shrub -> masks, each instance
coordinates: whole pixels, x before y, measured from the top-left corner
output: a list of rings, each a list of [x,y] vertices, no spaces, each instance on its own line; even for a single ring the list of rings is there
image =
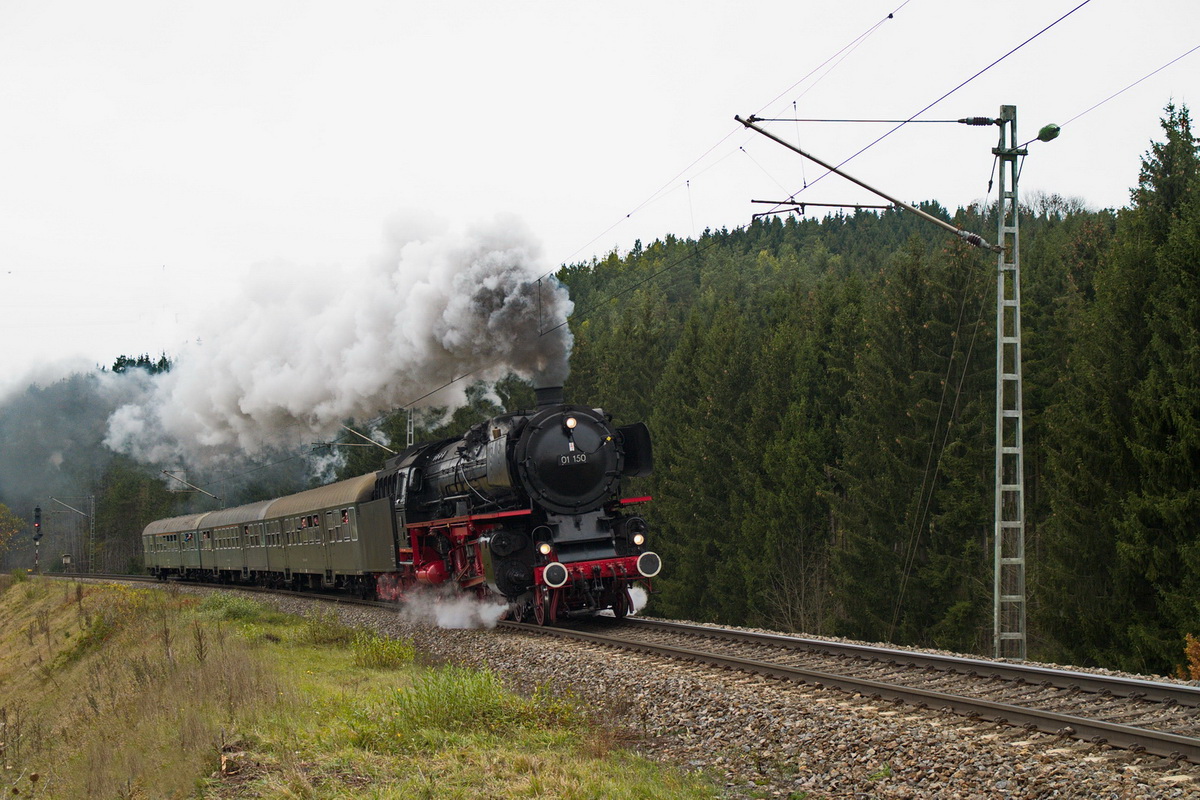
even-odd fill
[[[411,640],[386,638],[370,631],[360,631],[355,634],[352,645],[355,665],[360,667],[380,669],[396,669],[413,663],[417,652]]]
[[[355,709],[351,714],[354,743],[368,749],[388,751],[435,746],[440,741],[466,735],[507,735],[515,728],[553,731],[562,728],[576,728],[584,725],[584,716],[570,700],[553,697],[546,686],[539,687],[530,698],[511,693],[496,674],[488,670],[478,671],[451,665],[420,674],[412,686],[395,690],[381,706]]]
[[[300,637],[302,641],[315,645],[342,645],[349,644],[353,641],[355,633],[353,628],[342,623],[336,611],[332,609],[326,609],[305,615],[303,628]]]
[[[245,622],[257,621],[267,614],[267,609],[260,603],[237,595],[233,595],[220,592],[213,592],[205,597],[198,607],[201,613],[212,618]]]

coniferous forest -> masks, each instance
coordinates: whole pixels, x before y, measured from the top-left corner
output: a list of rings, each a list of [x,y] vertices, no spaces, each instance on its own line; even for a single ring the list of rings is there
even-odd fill
[[[651,609],[657,615],[988,653],[992,644],[995,258],[902,211],[860,212],[821,219],[767,218],[736,230],[707,231],[697,240],[671,237],[558,272],[576,304],[568,400],[603,407],[621,424],[645,420],[654,436],[655,472],[628,491],[655,497],[645,512],[665,565]],[[1097,211],[1053,193],[1022,196],[1021,238],[1026,534],[1030,658],[1165,673],[1184,662],[1185,636],[1200,635],[1200,162],[1187,108],[1166,107],[1161,140],[1150,145],[1127,208]],[[102,568],[121,569],[134,561],[139,526],[174,511],[160,479],[117,457],[93,480]],[[533,405],[530,386],[511,378],[488,390],[468,389],[469,406],[417,430],[429,438],[459,431],[494,412]],[[993,241],[996,228],[994,201],[952,214],[932,202],[922,208]],[[377,467],[382,453],[366,448],[350,452],[340,472],[353,476]],[[375,427],[404,442],[405,411]],[[292,490],[265,484],[244,503]],[[169,369],[147,359],[115,366]]]
[[[614,410],[621,422],[646,420],[655,436],[656,471],[643,488],[656,499],[647,512],[666,565],[655,610],[670,616],[989,653],[992,633],[995,331],[995,257],[960,243],[912,215],[891,211],[812,219],[761,220],[739,231],[708,231],[697,242],[671,238],[560,272],[576,303],[569,396]],[[1095,212],[1053,194],[1025,197],[1020,221],[1024,374],[1027,580],[1031,658],[1164,672],[1183,662],[1185,633],[1200,633],[1200,164],[1187,109],[1167,108],[1161,140],[1148,150],[1128,209]],[[995,238],[994,205],[958,211],[954,224]]]

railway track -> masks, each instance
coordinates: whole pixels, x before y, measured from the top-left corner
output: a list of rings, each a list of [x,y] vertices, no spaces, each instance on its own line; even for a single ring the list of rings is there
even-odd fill
[[[967,717],[1078,740],[1200,764],[1200,688],[1148,680],[865,645],[637,618],[619,621],[603,618],[576,627],[542,627],[526,623],[500,622],[502,628],[524,634],[548,635],[827,688],[871,698],[907,704],[920,709],[946,710]],[[290,595],[347,604],[394,608],[393,604],[315,593],[286,592]],[[139,576],[71,576],[117,580],[152,580]],[[222,589],[255,587],[210,585]]]
[[[1190,686],[1018,664],[684,624],[634,618],[607,625],[600,623],[582,628],[545,628],[519,623],[501,623],[513,629],[554,635],[732,670],[763,675],[936,710],[944,709],[961,715],[1055,735],[1200,764],[1200,689]]]

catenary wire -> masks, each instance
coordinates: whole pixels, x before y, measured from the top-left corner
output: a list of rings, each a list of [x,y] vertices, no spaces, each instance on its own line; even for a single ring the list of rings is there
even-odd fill
[[[571,253],[562,263],[568,263],[580,253],[587,249],[659,197],[670,186],[741,130],[735,127],[633,208],[594,237]],[[802,84],[810,77],[845,53],[847,55],[886,22],[913,0],[905,0],[896,9],[861,33],[843,47],[771,100],[762,106],[763,109],[770,106]]]
[[[1060,128],[1068,125],[1107,103],[1153,76],[1200,49],[1200,45],[1197,45],[1111,95],[1072,117],[1062,124]],[[1037,138],[1025,143],[1029,144]]]
[[[840,168],[872,148],[912,121],[1002,62],[1091,2],[1091,0],[1085,0],[986,66],[939,97],[914,114],[907,120],[897,125],[836,165]],[[807,189],[832,173],[826,172],[816,178],[804,188]]]

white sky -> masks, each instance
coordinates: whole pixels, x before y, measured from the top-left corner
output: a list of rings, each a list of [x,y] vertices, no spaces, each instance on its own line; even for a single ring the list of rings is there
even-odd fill
[[[465,222],[513,212],[543,241],[547,268],[663,237],[746,223],[756,209],[749,200],[785,197],[822,170],[734,123],[733,115],[793,116],[825,118],[908,118],[1079,4],[1079,0],[1013,0],[1007,3],[936,0],[689,2],[408,2],[81,0],[0,0],[0,384],[16,381],[33,364],[74,359],[108,365],[119,354],[175,352],[197,331],[195,320],[265,262],[334,269],[352,267],[383,251],[388,221],[418,211]],[[1124,206],[1167,100],[1200,105],[1200,50],[1074,122],[1068,120],[1200,43],[1200,4],[1193,0],[1095,0],[923,115],[927,120],[998,114],[1000,104],[1016,104],[1022,142],[1048,121],[1065,125],[1057,142],[1031,145],[1020,188],[1080,197],[1095,208]],[[936,199],[951,208],[984,198],[997,129],[910,124],[844,167],[852,174],[906,200]],[[889,129],[891,125],[785,125],[772,128],[835,164]],[[880,202],[832,176],[801,195],[811,202]],[[892,11],[897,14],[814,80],[796,83]]]

